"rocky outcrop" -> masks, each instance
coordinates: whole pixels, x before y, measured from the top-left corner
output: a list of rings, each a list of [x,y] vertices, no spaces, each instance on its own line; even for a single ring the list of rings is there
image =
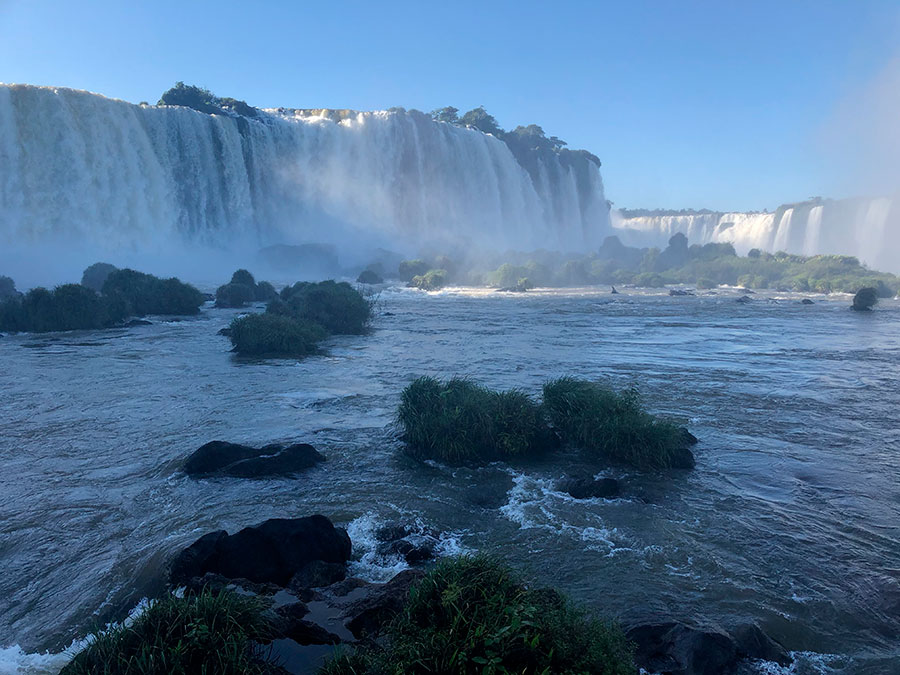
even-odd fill
[[[216,475],[250,478],[289,475],[309,468],[326,459],[309,444],[295,444],[286,446],[279,444],[271,444],[258,449],[249,446],[222,441],[212,441],[202,446],[189,456],[184,465],[184,472],[193,477]]]
[[[785,648],[767,636],[754,624],[739,626],[730,633],[718,627],[700,627],[674,621],[636,626],[627,631],[627,637],[636,644],[635,661],[640,667],[650,672],[666,675],[722,675],[733,672],[741,659],[763,659],[785,665],[789,664],[791,660]]]
[[[853,299],[852,309],[858,311],[869,311],[878,301],[878,293],[876,288],[872,287],[867,287],[859,290],[855,295]]]
[[[223,530],[210,533],[200,538],[176,557],[170,568],[170,583],[175,586],[183,585],[208,573],[218,574],[229,579],[246,579],[255,583],[272,583],[282,587],[286,586],[294,576],[315,561],[345,565],[351,554],[351,542],[345,530],[335,527],[326,516],[316,515],[305,518],[287,519],[270,519],[258,525],[245,528],[232,535]]]
[[[620,485],[618,481],[612,478],[574,477],[566,477],[558,482],[556,487],[559,491],[567,493],[575,499],[586,499],[597,498],[610,499],[620,495]]]

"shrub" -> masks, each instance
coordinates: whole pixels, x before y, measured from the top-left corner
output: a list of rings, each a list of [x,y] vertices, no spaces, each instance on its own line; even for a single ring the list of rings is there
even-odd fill
[[[282,290],[281,295],[282,303],[272,303],[269,308],[270,312],[286,314],[296,319],[315,322],[331,333],[338,334],[360,334],[364,332],[371,318],[371,303],[348,283],[329,280],[317,283],[299,282]]]
[[[436,565],[412,590],[404,607],[389,628],[386,650],[343,654],[321,671],[330,675],[381,673],[396,675],[408,673],[599,673],[605,675],[633,675],[636,671],[633,661],[633,648],[617,625],[595,619],[571,605],[565,597],[551,589],[529,589],[504,566],[483,555],[444,560]]]
[[[233,273],[230,282],[232,284],[239,284],[254,288],[255,288],[256,284],[255,278],[250,272],[245,269],[239,269]]]
[[[420,259],[402,261],[399,265],[398,270],[398,277],[405,282],[410,282],[416,276],[423,275],[429,270],[430,266],[427,262]]]
[[[19,297],[19,293],[16,289],[13,279],[7,276],[0,275],[0,301],[15,297]]]
[[[103,286],[110,274],[118,270],[113,264],[99,262],[91,265],[84,270],[80,284],[92,289],[98,293],[102,292]]]
[[[134,314],[140,317],[149,314],[190,315],[197,314],[205,299],[204,295],[191,285],[183,283],[174,278],[164,279],[129,269],[122,269],[111,273],[104,284],[102,293],[109,296],[119,294],[128,301]]]
[[[546,449],[548,440],[540,407],[527,394],[516,390],[496,392],[464,379],[453,378],[443,383],[432,377],[419,377],[403,390],[397,418],[403,427],[408,451],[414,456],[456,463],[522,456]]]
[[[253,302],[256,298],[256,290],[255,286],[250,286],[240,283],[234,282],[221,286],[216,291],[216,307],[235,308],[243,307],[248,303]]]
[[[159,100],[157,105],[168,105],[189,107],[200,112],[211,114],[221,114],[220,101],[212,92],[207,89],[191,85],[185,85],[184,82],[178,81],[175,86],[164,92]]]
[[[422,275],[417,275],[409,282],[409,286],[428,291],[438,290],[444,287],[447,282],[447,271],[440,269],[433,269]]]
[[[356,279],[358,283],[373,285],[374,284],[380,284],[384,282],[382,277],[374,271],[370,269],[363,270]]]
[[[170,673],[218,673],[232,675],[274,673],[279,672],[265,657],[259,642],[270,638],[273,631],[264,617],[258,600],[230,592],[215,593],[205,590],[199,594],[182,597],[168,596],[152,602],[148,609],[129,625],[122,625],[94,634],[85,648],[61,671],[62,675],[164,675]]]
[[[551,424],[565,442],[598,456],[622,462],[641,468],[666,468],[673,463],[675,453],[685,447],[683,430],[673,423],[655,418],[643,409],[637,392],[631,389],[620,392],[602,384],[569,377],[563,377],[546,383],[543,388],[543,405]]]
[[[118,297],[99,296],[94,290],[78,284],[67,284],[58,287],[52,291],[42,288],[33,289],[22,297],[9,298],[0,305],[0,330],[42,332],[105,328],[120,322],[130,313],[130,307]]]
[[[314,353],[317,348],[317,343],[327,336],[326,332],[317,324],[267,312],[260,314],[252,314],[237,318],[232,321],[229,335],[235,351],[241,355],[266,356],[302,356]]]
[[[256,284],[255,293],[255,298],[257,301],[268,302],[277,298],[278,294],[273,285],[269,282],[265,281],[261,281]]]

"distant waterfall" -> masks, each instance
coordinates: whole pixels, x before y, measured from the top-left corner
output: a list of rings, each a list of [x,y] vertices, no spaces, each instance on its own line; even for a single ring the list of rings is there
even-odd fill
[[[586,251],[598,245],[609,230],[609,214],[598,166],[539,158],[526,170],[502,141],[478,131],[435,122],[421,112],[374,112],[313,115],[271,110],[255,118],[205,115],[187,108],[140,106],[80,91],[18,85],[0,86],[0,234],[7,243],[73,242],[106,250],[169,250],[189,241],[226,247],[311,241],[416,250],[539,248]]]
[[[685,234],[691,243],[728,242],[734,245],[738,253],[743,255],[754,248],[771,252],[784,251],[806,255],[835,254],[856,256],[873,269],[900,273],[900,200],[893,198],[817,200],[779,207],[774,213],[736,213],[660,214],[624,218],[617,212],[613,212],[613,230],[624,243],[635,246],[652,246],[665,247],[670,237],[677,232]]]

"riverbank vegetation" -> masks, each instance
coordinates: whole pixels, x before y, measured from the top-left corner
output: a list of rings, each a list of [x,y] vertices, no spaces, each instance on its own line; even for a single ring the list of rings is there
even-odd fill
[[[689,468],[693,466],[693,456],[687,447],[696,440],[683,428],[670,421],[658,418],[645,411],[636,390],[617,391],[608,385],[567,377],[544,384],[542,403],[519,390],[495,391],[461,378],[452,378],[444,382],[428,376],[415,379],[402,392],[397,416],[409,454],[420,459],[434,459],[453,464],[502,460],[547,454],[564,444],[580,450],[594,459],[620,463],[642,469]]]
[[[683,234],[675,234],[665,249],[627,247],[615,236],[608,237],[597,251],[582,257],[545,251],[487,256],[463,265],[448,264],[446,256],[439,256],[446,273],[443,283],[522,290],[533,287],[574,287],[598,285],[633,285],[643,287],[661,288],[667,285],[691,285],[698,289],[712,289],[720,285],[738,286],[751,289],[826,293],[837,292],[854,293],[863,287],[875,287],[880,297],[893,297],[900,289],[900,280],[897,276],[868,269],[856,257],[832,255],[805,256],[778,252],[773,254],[754,249],[745,256],[738,256],[729,243],[690,244]],[[401,262],[397,277],[410,282],[413,268],[419,276],[436,267],[437,258]]]
[[[48,332],[83,329],[99,329],[121,325],[128,317],[152,314],[179,315],[194,315],[206,298],[197,289],[174,278],[164,279],[128,269],[119,270],[108,266],[103,268],[93,265],[85,271],[83,278],[88,284],[63,284],[51,290],[41,287],[32,289],[23,295],[12,290],[0,304],[0,331]],[[105,276],[99,294],[95,288],[100,276]]]
[[[61,675],[144,675],[172,673],[266,674],[280,672],[266,658],[266,650],[258,643],[269,639],[271,629],[262,612],[263,607],[256,598],[226,591],[215,593],[205,590],[198,594],[188,594],[183,597],[169,595],[152,602],[148,608],[132,622],[97,632],[89,638],[87,646],[61,671]]]
[[[331,334],[362,334],[367,329],[372,313],[372,303],[348,283],[329,280],[317,283],[301,282],[285,287],[268,305],[265,313],[246,315],[233,320],[228,333],[236,353],[249,356],[279,356],[292,357],[308,355],[316,351],[318,343]]]
[[[564,596],[552,589],[530,589],[505,566],[485,556],[450,558],[437,564],[412,590],[401,612],[388,627],[386,645],[340,653],[319,671],[321,675],[399,675],[407,673],[600,673],[606,675],[633,675],[636,671],[633,661],[633,649],[617,624],[596,619],[575,607]]]
[[[217,307],[236,308],[243,307],[252,302],[267,302],[275,299],[278,295],[273,285],[265,281],[257,282],[252,274],[243,268],[234,272],[229,283],[218,287],[215,294]]]

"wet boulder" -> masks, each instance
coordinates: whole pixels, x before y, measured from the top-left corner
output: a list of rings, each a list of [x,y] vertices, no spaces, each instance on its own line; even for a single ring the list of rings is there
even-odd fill
[[[811,305],[814,304],[814,301],[808,298],[805,298],[801,300],[801,304],[807,305]]]
[[[602,498],[607,499],[617,497],[620,493],[620,485],[618,481],[612,478],[574,477],[566,477],[557,483],[557,489],[568,494],[576,499]]]
[[[729,632],[717,627],[702,627],[675,621],[636,626],[627,631],[627,637],[636,644],[635,661],[638,666],[650,672],[677,675],[716,675],[733,672],[739,661],[743,659],[760,659],[777,663],[783,666],[790,664],[792,660],[784,647],[769,637],[756,624],[744,624]]]
[[[751,302],[752,300],[749,296],[745,295],[742,296],[736,299],[736,302],[743,304],[747,304]]]
[[[267,520],[257,525],[245,528],[232,535],[222,530],[204,535],[176,556],[170,568],[170,584],[177,586],[184,585],[192,579],[211,572],[229,579],[245,579],[257,583],[271,583],[284,587],[296,574],[314,560],[345,565],[350,557],[351,543],[346,531],[333,525],[329,519],[319,514],[303,518]]]
[[[202,446],[189,456],[184,465],[184,472],[193,477],[215,475],[252,478],[289,475],[309,468],[326,459],[309,444],[294,444],[287,446],[272,444],[257,449],[249,446],[221,441],[212,441]]]
[[[384,283],[384,279],[376,272],[370,269],[367,269],[361,272],[357,278],[357,283],[373,285]]]
[[[680,447],[671,451],[669,457],[669,464],[670,468],[681,469],[692,469],[695,467],[696,463],[695,457],[692,451],[686,447]]]
[[[342,581],[346,578],[346,565],[342,563],[328,562],[321,560],[315,560],[308,563],[295,573],[287,586],[298,591],[329,586]]]
[[[364,597],[353,602],[344,608],[343,613],[345,625],[356,638],[371,637],[379,635],[385,627],[402,609],[413,585],[423,578],[425,573],[420,570],[406,570],[398,574],[385,584],[371,586]]]
[[[669,289],[669,296],[693,296],[696,294],[692,291],[682,289]]]
[[[869,311],[878,301],[878,296],[876,288],[871,287],[867,287],[859,290],[855,295],[853,299],[852,309],[858,311]]]
[[[439,541],[436,533],[424,528],[415,529],[399,523],[389,523],[376,530],[375,537],[378,542],[377,551],[380,556],[397,556],[402,558],[410,565],[418,565],[435,557],[437,545]]]

